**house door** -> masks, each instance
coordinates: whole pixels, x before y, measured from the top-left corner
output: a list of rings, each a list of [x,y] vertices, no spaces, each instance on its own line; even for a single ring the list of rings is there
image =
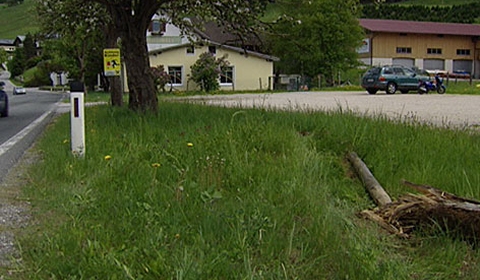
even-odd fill
[[[471,74],[472,72],[472,60],[454,60],[453,63],[453,71],[455,72],[459,72],[463,73],[466,72]]]
[[[411,68],[415,65],[414,60],[415,59],[405,58],[394,58],[392,61],[393,65],[400,65]]]
[[[445,61],[441,59],[424,59],[424,69],[427,70],[445,70]]]

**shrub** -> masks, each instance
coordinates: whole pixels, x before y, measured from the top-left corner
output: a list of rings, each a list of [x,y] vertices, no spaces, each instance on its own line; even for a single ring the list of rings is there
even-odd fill
[[[225,67],[229,65],[229,63],[226,59],[226,55],[216,59],[211,53],[206,52],[200,55],[199,59],[191,67],[191,79],[198,85],[199,85],[202,91],[210,92],[219,89],[219,84],[218,77],[222,71],[222,67]]]
[[[169,75],[168,74],[164,69],[164,65],[160,65],[156,67],[151,67],[152,72],[154,79],[155,86],[159,91],[161,88],[162,92],[165,92],[165,85],[171,80]]]

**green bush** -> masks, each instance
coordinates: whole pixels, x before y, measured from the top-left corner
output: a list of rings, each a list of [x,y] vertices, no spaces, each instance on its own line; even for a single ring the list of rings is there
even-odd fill
[[[41,86],[50,85],[52,84],[50,77],[50,71],[48,65],[48,63],[44,61],[40,62],[39,62],[37,66],[32,68],[28,71],[25,72],[25,86],[28,87],[37,87]]]
[[[198,85],[202,88],[200,89],[207,92],[214,91],[219,89],[219,84],[218,77],[222,71],[222,67],[228,66],[230,62],[226,61],[226,56],[221,57],[216,59],[211,53],[206,52],[200,55],[199,59],[191,66],[192,76],[190,79],[194,81]]]

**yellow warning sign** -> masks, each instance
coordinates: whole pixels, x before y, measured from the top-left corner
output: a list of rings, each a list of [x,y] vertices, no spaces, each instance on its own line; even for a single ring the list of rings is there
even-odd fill
[[[120,49],[116,48],[114,49],[104,49],[103,51],[104,63],[104,72],[105,76],[120,76],[121,66],[120,53]]]

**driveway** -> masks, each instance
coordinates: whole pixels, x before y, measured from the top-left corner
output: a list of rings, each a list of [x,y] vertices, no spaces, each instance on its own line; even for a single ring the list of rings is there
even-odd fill
[[[480,96],[467,95],[435,94],[422,95],[413,93],[389,95],[383,94],[369,95],[364,91],[359,92],[301,92],[254,94],[245,94],[198,96],[188,98],[205,104],[222,106],[247,108],[256,107],[289,110],[304,110],[351,111],[361,115],[385,115],[394,120],[409,121],[416,121],[449,128],[472,128],[477,129],[480,125]]]

